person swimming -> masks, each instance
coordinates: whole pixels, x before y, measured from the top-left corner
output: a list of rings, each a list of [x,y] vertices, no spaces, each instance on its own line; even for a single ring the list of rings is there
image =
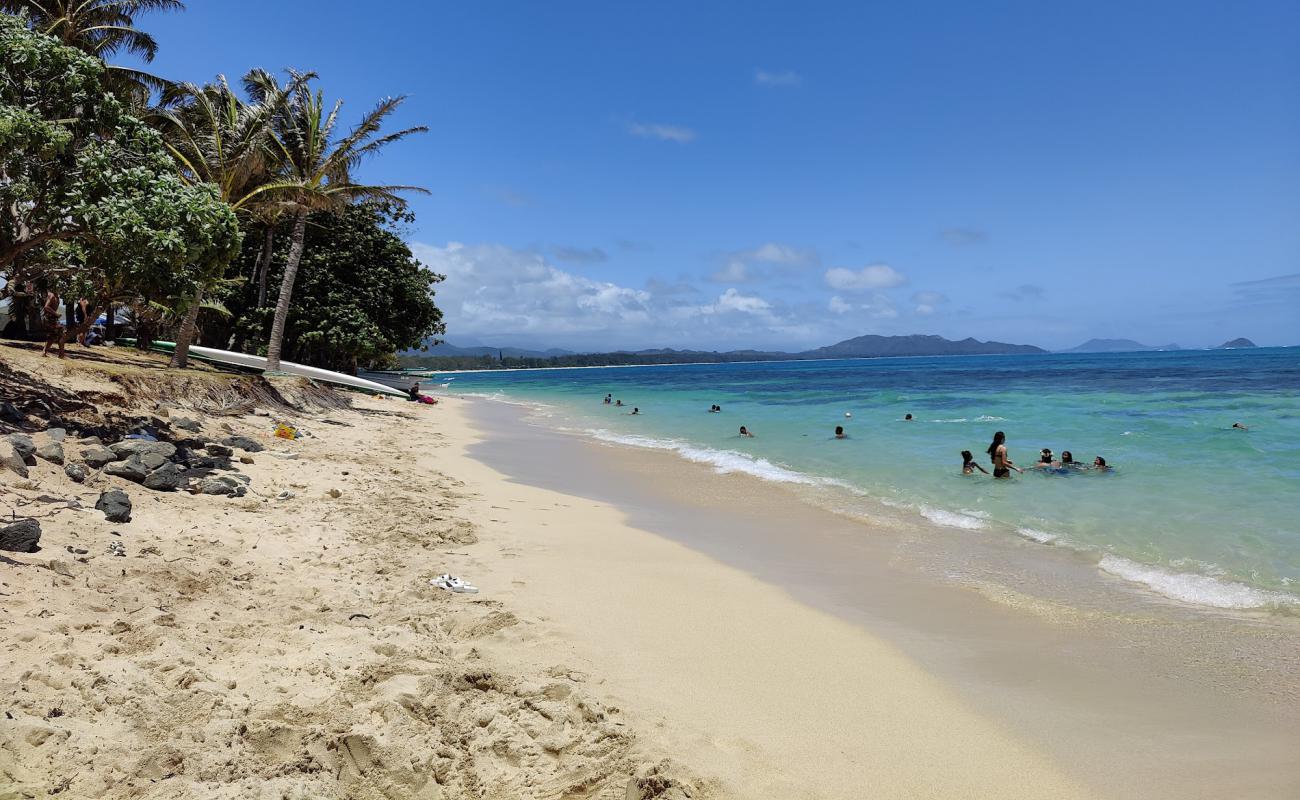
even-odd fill
[[[620,407],[624,406],[621,400],[621,399],[615,401],[615,406]]]
[[[1248,432],[1249,428],[1243,424],[1239,422],[1234,422],[1231,428]]]
[[[748,430],[746,426],[742,425],[739,429],[739,436],[744,437],[753,438],[754,434]]]
[[[907,413],[906,415],[905,413],[904,421],[913,421],[913,416],[911,413]]]
[[[1098,471],[1105,472],[1113,470],[1114,468],[1108,465],[1106,459],[1100,456],[1096,456],[1092,468]]]
[[[709,408],[709,413],[718,413],[722,410],[719,405],[714,404]]]
[[[963,458],[962,473],[966,475],[974,474],[976,470],[984,474],[989,474],[986,470],[974,460],[972,453],[968,450],[964,450],[960,452]]]
[[[631,410],[630,415],[639,415],[639,407],[634,407],[632,411]]]
[[[1049,469],[1056,466],[1053,460],[1053,454],[1050,448],[1043,448],[1040,452],[1040,460],[1033,466],[1037,469]]]
[[[994,436],[992,442],[986,452],[990,456],[993,468],[993,478],[1009,478],[1011,469],[1023,475],[1023,470],[1015,466],[1009,457],[1008,450],[1005,443],[1006,437],[1004,432],[998,431]]]
[[[612,404],[613,400],[612,399],[612,394],[607,394],[602,402],[605,404]]]
[[[844,430],[843,426],[836,426],[834,433],[834,438],[839,439],[844,439],[848,437]]]
[[[1078,470],[1086,468],[1084,464],[1074,460],[1070,450],[1062,451],[1059,464],[1063,469],[1074,470]]]

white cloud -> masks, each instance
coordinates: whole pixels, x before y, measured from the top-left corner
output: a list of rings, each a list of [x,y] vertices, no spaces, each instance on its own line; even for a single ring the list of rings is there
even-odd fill
[[[766,264],[775,265],[779,270],[791,272],[805,267],[814,266],[820,263],[820,258],[816,250],[809,248],[801,248],[777,242],[766,242],[754,248],[734,251],[724,254],[726,260],[721,268],[710,276],[710,280],[720,283],[740,283],[757,281],[769,277],[768,270],[754,268],[753,264]]]
[[[907,281],[906,277],[886,264],[875,264],[856,270],[845,268],[833,268],[826,271],[824,280],[832,288],[844,291],[854,291],[892,288],[904,285]]]
[[[698,137],[695,131],[684,126],[654,123],[629,122],[626,129],[630,134],[643,138],[649,138],[664,141],[671,141],[681,144],[689,143]]]
[[[753,280],[755,276],[751,272],[747,264],[737,259],[731,259],[722,267],[710,276],[711,281],[719,283],[745,283]]]
[[[806,266],[818,263],[819,258],[815,250],[795,247],[781,243],[767,242],[755,248],[737,253],[737,257],[744,259],[791,266]]]
[[[801,75],[789,70],[777,72],[768,71],[760,68],[755,71],[754,82],[758,86],[781,87],[789,87],[801,85]]]
[[[916,303],[915,312],[919,315],[931,315],[935,313],[937,306],[948,302],[949,298],[942,293],[934,291],[918,291],[913,294],[911,298],[912,302]]]
[[[714,307],[719,312],[733,311],[750,314],[767,314],[772,309],[771,304],[759,297],[743,295],[733,288],[729,288],[719,297]]]
[[[651,296],[647,291],[629,288],[605,281],[595,281],[560,270],[548,263],[543,255],[496,244],[466,245],[454,242],[442,247],[413,243],[412,250],[426,266],[448,277],[437,289],[437,299],[457,333],[479,335],[496,333],[561,335],[605,330],[611,327],[648,325],[652,318],[649,307]]]
[[[863,302],[853,303],[837,295],[832,296],[828,304],[828,309],[834,314],[843,315],[858,311],[858,316],[867,316],[878,319],[892,319],[898,317],[898,313],[889,298],[881,292],[872,292]]]

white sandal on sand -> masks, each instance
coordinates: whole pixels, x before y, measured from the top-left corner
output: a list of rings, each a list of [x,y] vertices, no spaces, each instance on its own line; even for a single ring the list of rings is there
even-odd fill
[[[478,588],[458,577],[448,574],[444,574],[430,580],[430,584],[442,589],[459,593],[478,593]]]

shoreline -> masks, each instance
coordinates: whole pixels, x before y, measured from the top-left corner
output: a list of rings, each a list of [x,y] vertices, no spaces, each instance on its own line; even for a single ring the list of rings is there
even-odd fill
[[[830,613],[898,647],[981,712],[1051,751],[1059,764],[1082,760],[1094,765],[1085,777],[1106,797],[1275,796],[1300,786],[1300,770],[1287,766],[1289,751],[1300,744],[1294,707],[1300,696],[1300,666],[1293,658],[1300,631],[1290,621],[1183,606],[1105,575],[1066,550],[1049,553],[1049,568],[1030,573],[952,576],[952,565],[966,563],[974,551],[957,535],[936,537],[918,529],[885,528],[804,504],[792,488],[742,474],[721,474],[668,453],[608,445],[524,423],[519,406],[466,399],[476,423],[494,433],[471,454],[518,480],[622,507],[633,527],[666,537],[786,591],[794,601]],[[996,543],[985,560],[1039,559],[1043,546],[1020,539]],[[1054,584],[1071,585],[1082,578],[1097,584],[1098,596],[1062,596]],[[1258,789],[1242,791],[1249,783],[1209,766],[1218,762],[1252,774]],[[1223,745],[1225,728],[1238,731],[1231,744]]]
[[[1214,626],[1135,613],[1120,620],[988,585],[954,584],[930,553],[940,541],[804,505],[792,491],[660,454],[602,445],[528,424],[518,406],[452,397],[433,407],[358,397],[350,409],[199,415],[203,438],[247,435],[268,447],[235,468],[250,480],[245,498],[154,492],[104,472],[76,485],[57,467],[39,460],[28,481],[0,471],[0,491],[20,513],[42,517],[42,552],[7,556],[0,566],[0,627],[5,645],[0,678],[9,724],[0,728],[0,790],[112,799],[233,800],[261,792],[286,796],[429,800],[482,796],[497,798],[730,798],[985,797],[1278,797],[1300,785],[1291,763],[1298,707],[1294,684],[1241,678],[1300,665],[1264,657],[1273,628],[1254,626],[1259,641],[1215,671],[1197,662],[1216,659]],[[19,350],[8,363],[123,412],[161,417],[186,414],[187,391],[156,357],[133,353],[131,367],[163,391],[152,406],[94,364],[47,362]],[[124,488],[136,502],[132,522],[114,526],[89,507],[104,488]],[[478,584],[479,594],[451,594],[428,585],[442,571]],[[282,418],[315,435],[290,442],[273,438],[270,427]],[[64,509],[41,496],[78,500]]]

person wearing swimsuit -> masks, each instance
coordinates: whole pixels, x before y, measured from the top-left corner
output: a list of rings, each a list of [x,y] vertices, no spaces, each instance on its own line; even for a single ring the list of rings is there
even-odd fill
[[[999,431],[994,434],[993,440],[986,452],[990,455],[993,467],[993,478],[1009,478],[1012,469],[1019,473],[1023,473],[1009,458],[1008,452],[1005,442],[1005,432]]]

